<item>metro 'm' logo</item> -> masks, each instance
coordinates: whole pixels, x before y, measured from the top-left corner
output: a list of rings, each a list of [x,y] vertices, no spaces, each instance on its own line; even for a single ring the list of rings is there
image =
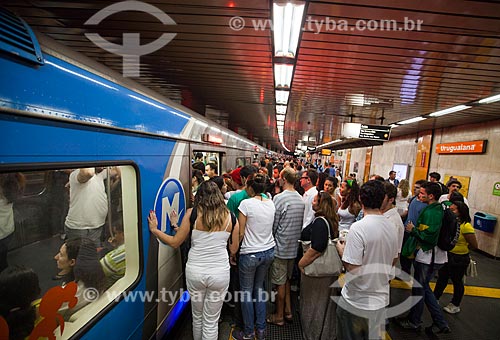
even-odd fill
[[[179,224],[182,220],[186,209],[184,190],[181,183],[176,178],[167,178],[160,187],[157,193],[154,206],[157,217],[159,221],[158,225],[160,230],[168,234],[173,234],[173,231],[171,227],[169,215],[173,209],[179,214]]]

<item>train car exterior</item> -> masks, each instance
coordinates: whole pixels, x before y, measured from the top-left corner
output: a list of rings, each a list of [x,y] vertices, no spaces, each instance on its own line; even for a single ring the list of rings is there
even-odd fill
[[[43,294],[60,285],[50,277],[58,272],[52,257],[59,251],[70,194],[66,185],[72,171],[85,168],[107,169],[103,182],[107,196],[108,214],[104,230],[110,230],[117,219],[123,218],[126,269],[124,275],[103,292],[89,292],[90,303],[66,319],[62,328],[54,322],[59,310],[48,311],[40,307],[49,305],[62,307],[69,301],[62,295],[46,295],[39,304],[41,315],[30,337],[101,339],[140,339],[163,338],[170,330],[189,298],[183,290],[183,273],[180,251],[159,243],[150,234],[146,220],[149,210],[156,209],[162,230],[172,233],[167,215],[171,209],[176,209],[182,217],[188,206],[191,190],[191,163],[195,153],[200,152],[215,156],[221,171],[248,163],[258,156],[263,156],[267,150],[225,128],[142,87],[94,62],[65,49],[46,37],[39,36],[42,60],[36,64],[7,54],[0,55],[0,125],[2,140],[0,151],[0,175],[3,179],[15,174],[23,178],[22,190],[13,202],[15,230],[10,237],[8,263],[32,267],[38,274]],[[202,142],[202,135],[216,136],[218,143]]]

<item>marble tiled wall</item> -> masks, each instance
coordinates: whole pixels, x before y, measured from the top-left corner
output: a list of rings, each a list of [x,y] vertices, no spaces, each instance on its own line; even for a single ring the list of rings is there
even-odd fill
[[[495,216],[500,220],[500,196],[492,195],[493,184],[500,181],[500,120],[485,123],[434,130],[432,150],[430,157],[429,172],[438,171],[444,178],[444,174],[454,174],[458,176],[467,176],[471,178],[468,198],[470,205],[471,218],[478,210]],[[378,174],[386,178],[394,163],[406,163],[411,166],[409,176],[410,184],[419,179],[413,177],[417,151],[416,135],[394,138],[380,146],[373,147],[372,163],[370,169],[370,174]],[[435,152],[435,145],[441,143],[447,143],[474,140],[488,140],[487,150],[485,154],[477,155],[440,155]],[[500,257],[500,222],[498,222],[493,233],[487,233],[477,230],[477,237],[480,249],[496,257]],[[361,149],[353,149],[351,157],[351,169],[355,161],[359,163],[358,180],[363,178],[361,166],[365,162],[366,148]]]

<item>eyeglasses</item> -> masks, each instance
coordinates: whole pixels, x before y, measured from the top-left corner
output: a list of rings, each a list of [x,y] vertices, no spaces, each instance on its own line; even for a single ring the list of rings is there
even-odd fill
[[[300,180],[305,179],[309,179],[309,177],[305,176],[306,177],[302,176],[304,177],[300,177]]]

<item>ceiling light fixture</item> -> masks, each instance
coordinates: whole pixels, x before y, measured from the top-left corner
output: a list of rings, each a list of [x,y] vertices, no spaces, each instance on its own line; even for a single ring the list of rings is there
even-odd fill
[[[284,114],[277,114],[276,116],[276,120],[279,121],[285,121],[286,115]]]
[[[316,147],[319,148],[320,148],[334,144],[342,141],[342,139],[336,139],[336,140],[325,143],[318,146]]]
[[[396,124],[401,125],[411,124],[412,123],[421,121],[427,119],[427,118],[420,116],[418,117],[416,117],[402,121],[396,123]]]
[[[281,104],[286,105],[288,102],[290,91],[281,90],[277,90],[275,91],[276,99],[276,104]]]
[[[290,88],[294,69],[294,65],[290,64],[276,64],[274,65],[275,73],[275,87],[280,89],[283,88]]]
[[[287,106],[283,105],[276,105],[276,113],[279,114],[286,114],[287,108]]]
[[[478,101],[479,104],[486,104],[493,103],[499,101],[500,101],[500,94],[492,96],[485,98],[484,98]]]
[[[433,117],[437,117],[452,113],[464,110],[472,107],[468,105],[459,105],[457,106],[451,107],[446,109],[437,111],[430,114],[428,114],[428,116]]]
[[[305,5],[304,3],[290,3],[273,3],[273,21],[275,56],[282,57],[295,58],[298,45],[299,38],[303,16]]]

